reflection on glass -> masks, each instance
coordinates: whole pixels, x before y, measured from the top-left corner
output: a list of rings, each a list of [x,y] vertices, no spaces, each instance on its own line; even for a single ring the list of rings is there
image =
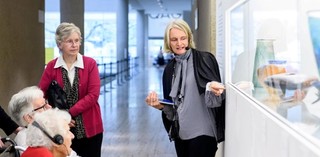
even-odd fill
[[[268,64],[269,60],[274,60],[275,58],[274,50],[273,45],[273,39],[257,39],[255,58],[254,62],[253,79],[253,83],[255,87],[262,87],[263,85],[263,79],[269,75],[275,74],[273,73],[278,71],[276,68],[265,69],[264,67]],[[259,69],[261,69],[259,74],[258,71]]]
[[[229,46],[231,69],[230,67],[231,82],[244,93],[253,98],[274,111],[289,121],[291,126],[298,126],[311,135],[318,138],[316,140],[320,143],[320,102],[320,83],[319,79],[320,71],[320,10],[308,12],[308,9],[302,9],[301,5],[305,6],[304,1],[281,0],[274,4],[267,2],[250,0],[235,8],[230,12],[229,35],[227,39]],[[246,90],[245,88],[250,86],[254,83],[254,90]],[[311,43],[309,43],[309,34],[303,31],[308,29],[311,37]],[[317,65],[316,78],[313,74],[315,70],[313,66]],[[310,69],[305,69],[306,65],[310,66]],[[308,51],[312,46],[313,52]],[[308,73],[311,69],[313,73]]]
[[[310,33],[312,43],[315,57],[316,59],[318,71],[319,75],[320,73],[320,28],[320,11],[313,11],[309,13],[308,21]]]
[[[245,55],[244,44],[244,5],[242,5],[238,7],[231,11],[230,18],[230,41],[231,57],[231,61],[232,81],[234,83],[238,83],[236,82],[247,80],[244,75],[243,72],[245,68],[244,66],[245,66],[242,62],[243,59],[248,59],[243,55]],[[242,68],[242,71],[238,69]]]

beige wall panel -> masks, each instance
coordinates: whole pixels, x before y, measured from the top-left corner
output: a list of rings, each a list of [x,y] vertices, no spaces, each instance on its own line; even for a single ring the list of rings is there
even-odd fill
[[[193,5],[192,8],[192,14],[191,18],[192,18],[193,25],[191,26],[194,34],[194,38],[196,45],[197,49],[205,51],[208,51],[214,54],[215,54],[215,50],[216,46],[215,44],[216,40],[215,18],[216,14],[216,10],[215,5],[216,1],[214,0],[196,0]]]
[[[211,21],[210,22],[210,31],[211,35],[210,42],[210,50],[215,56],[216,52],[216,0],[211,0],[210,9],[211,10],[210,17]]]
[[[44,11],[44,0],[1,0],[0,3],[0,72],[0,105],[7,111],[7,105],[12,95],[24,87],[37,84],[44,68],[44,23],[39,22],[39,10]]]

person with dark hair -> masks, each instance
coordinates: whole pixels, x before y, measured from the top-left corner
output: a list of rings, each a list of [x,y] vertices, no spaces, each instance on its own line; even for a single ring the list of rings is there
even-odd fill
[[[9,115],[5,112],[1,106],[0,107],[0,128],[8,135],[12,134],[13,133],[17,134],[22,128],[23,127],[21,127],[13,121]],[[0,147],[3,147],[4,145],[4,144],[0,139]],[[1,139],[1,135],[0,137]]]
[[[156,62],[157,60],[157,65],[160,66],[164,65],[165,64],[165,60],[162,48],[162,46],[161,46],[158,54],[157,57]]]
[[[217,150],[217,143],[224,141],[224,135],[225,97],[224,86],[221,82],[219,67],[216,58],[210,53],[196,50],[191,30],[189,26],[185,21],[179,19],[169,23],[165,30],[164,43],[164,51],[168,53],[174,53],[174,58],[165,67],[162,78],[163,92],[164,99],[172,100],[173,105],[165,105],[165,102],[160,103],[157,93],[153,91],[149,93],[145,100],[148,105],[158,109],[162,110],[162,117],[164,125],[169,135],[170,139],[174,141],[177,155],[179,157],[214,157]]]

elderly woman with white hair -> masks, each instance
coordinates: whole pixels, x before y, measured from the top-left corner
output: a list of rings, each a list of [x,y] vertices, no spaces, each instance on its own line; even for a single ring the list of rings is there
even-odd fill
[[[71,117],[69,113],[63,110],[60,110],[56,108],[54,109],[50,109],[40,113],[35,114],[33,123],[29,124],[27,130],[26,129],[27,136],[26,140],[29,147],[22,153],[22,157],[38,157],[42,156],[51,157],[57,157],[78,156],[71,148],[71,142],[74,137],[73,133],[70,130],[69,124],[71,120]]]
[[[30,86],[25,88],[24,88],[17,93],[12,96],[10,101],[9,102],[8,108],[9,114],[13,119],[19,126],[27,127],[29,123],[33,122],[33,117],[35,113],[41,112],[47,109],[51,108],[51,107],[46,101],[44,98],[44,95],[42,91],[39,87],[35,86]],[[17,133],[17,135],[14,140],[16,141],[17,145],[24,147],[26,147],[26,136],[25,129],[22,129],[21,131]]]

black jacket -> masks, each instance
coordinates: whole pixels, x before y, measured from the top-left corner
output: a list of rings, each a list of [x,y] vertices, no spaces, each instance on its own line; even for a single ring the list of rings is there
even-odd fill
[[[3,109],[0,105],[0,128],[4,130],[4,132],[8,135],[12,134],[19,126],[11,119]]]
[[[215,57],[211,53],[199,51],[195,49],[192,49],[193,62],[194,66],[194,73],[198,89],[199,94],[203,94],[205,92],[206,84],[209,82],[214,81],[221,82],[220,72],[219,71],[219,67]],[[224,141],[225,121],[225,100],[220,107],[212,108],[208,108],[213,114],[216,122],[217,134],[217,141],[219,142]],[[173,76],[175,60],[173,58],[165,67],[162,79],[163,85],[163,95],[165,99],[171,100],[171,97],[169,95],[171,90],[172,76]],[[164,112],[162,112],[162,117],[164,125],[168,133],[171,123],[171,121],[166,118]]]

